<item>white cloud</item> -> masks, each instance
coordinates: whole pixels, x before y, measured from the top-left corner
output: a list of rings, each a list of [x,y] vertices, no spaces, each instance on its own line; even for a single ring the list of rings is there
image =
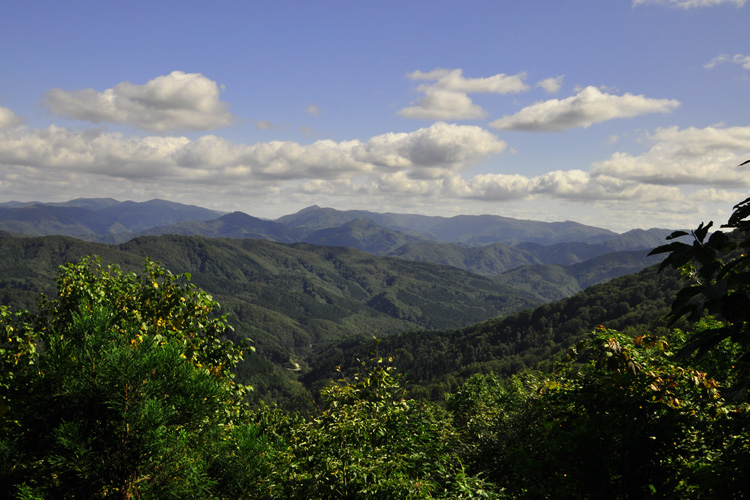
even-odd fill
[[[0,129],[18,126],[22,124],[22,120],[17,116],[15,112],[8,108],[0,106]]]
[[[487,201],[500,201],[526,198],[532,194],[533,184],[533,180],[527,177],[517,174],[482,174],[474,177],[467,182],[460,184],[455,184],[454,191],[456,195],[463,198],[476,199]]]
[[[416,105],[404,108],[397,112],[399,115],[406,118],[423,119],[430,120],[434,119],[443,120],[453,120],[478,119],[486,116],[486,111],[474,103],[466,93],[453,91],[437,88],[427,88],[423,91],[425,95],[418,100]]]
[[[577,95],[562,100],[554,99],[537,103],[524,108],[514,115],[504,117],[489,123],[492,127],[503,130],[548,131],[559,131],[576,127],[587,127],[593,124],[616,118],[634,117],[645,114],[658,112],[663,113],[668,112],[680,105],[679,101],[667,99],[653,99],[638,95],[627,94],[620,96],[603,93],[592,85],[580,91]]]
[[[686,9],[705,7],[710,7],[723,4],[735,4],[738,8],[743,6],[747,0],[633,0],[633,6],[637,6],[643,4],[666,4],[674,7]]]
[[[607,176],[593,176],[587,172],[580,170],[562,171],[558,170],[532,177],[528,177],[520,175],[490,174],[477,175],[457,188],[454,194],[464,198],[488,201],[503,201],[543,196],[548,198],[578,201],[607,200],[624,200],[641,201],[675,199],[680,197],[679,189],[671,186],[655,186]]]
[[[185,130],[211,130],[227,126],[232,123],[233,117],[224,102],[220,101],[220,88],[215,82],[198,73],[187,73],[175,71],[168,75],[160,76],[142,85],[124,82],[102,92],[91,89],[68,91],[60,89],[54,89],[48,92],[45,99],[46,106],[53,112],[64,117],[96,123],[114,123],[132,125],[150,132],[163,133],[168,131]]]
[[[435,81],[431,84],[421,84],[416,89],[424,94],[414,105],[404,108],[397,113],[407,118],[447,120],[456,119],[475,119],[484,117],[486,113],[482,108],[474,103],[468,95],[470,93],[486,93],[505,94],[523,92],[529,90],[529,86],[524,83],[525,73],[514,75],[499,74],[483,78],[465,78],[461,69],[436,69],[428,72],[414,71],[406,76],[414,81]]]
[[[97,173],[124,178],[152,178],[161,176],[173,165],[169,156],[189,142],[186,138],[164,137],[123,138],[120,134],[106,133],[101,130],[76,131],[54,125],[47,128],[28,131],[23,128],[0,131],[0,164],[11,166],[24,166],[42,170],[67,170],[82,173]]]
[[[540,81],[535,85],[542,88],[549,93],[553,94],[558,92],[562,85],[562,82],[564,78],[564,75],[555,77],[551,77]]]
[[[709,69],[723,63],[731,63],[740,65],[742,68],[750,70],[750,56],[741,54],[736,54],[733,56],[726,54],[721,54],[714,58],[708,63],[704,67]]]
[[[737,188],[750,186],[750,173],[747,168],[737,166],[750,156],[750,127],[739,127],[721,128],[709,127],[701,129],[691,127],[684,129],[672,127],[658,130],[648,138],[654,144],[647,152],[636,156],[622,152],[614,154],[607,160],[593,164],[591,169],[592,175],[604,175],[644,183],[662,185],[694,185],[710,187]]]
[[[717,202],[731,206],[735,204],[738,200],[736,192],[721,189],[719,190],[712,188],[699,190],[691,194],[690,197],[694,200],[702,202]]]
[[[437,122],[429,127],[408,133],[389,133],[374,137],[357,148],[356,156],[364,161],[377,165],[401,169],[408,168],[411,176],[418,178],[435,176],[430,171],[436,169],[440,171],[461,169],[486,156],[503,152],[507,147],[506,143],[497,139],[493,134],[477,126],[456,125]]]
[[[309,104],[306,109],[306,113],[313,115],[313,116],[318,115],[322,112],[317,106],[313,104]]]
[[[523,92],[529,90],[529,86],[522,81],[527,77],[524,72],[514,75],[497,74],[490,77],[478,78],[464,78],[462,69],[436,69],[429,72],[415,71],[406,76],[412,80],[435,81],[431,86],[453,91],[471,93],[487,93],[506,94]],[[420,86],[420,90],[426,87]]]
[[[750,149],[750,127],[715,127],[711,126],[703,128],[690,127],[682,129],[675,127],[660,128],[648,137],[653,142],[669,144],[674,146],[681,156],[694,156],[703,155],[717,150],[738,151],[744,151]]]
[[[380,196],[390,196],[415,199],[415,197],[434,198],[439,197],[443,192],[444,177],[432,179],[415,179],[409,176],[404,172],[392,172],[379,175],[363,185],[362,190],[369,195]]]
[[[348,179],[356,176],[401,173],[411,178],[434,178],[444,173],[463,169],[488,155],[502,152],[507,146],[491,133],[479,127],[454,125],[438,122],[429,127],[406,133],[392,133],[375,136],[364,142],[357,140],[336,142],[329,140],[321,140],[305,145],[290,141],[273,141],[249,145],[235,143],[213,135],[207,135],[192,141],[184,137],[126,137],[100,129],[80,131],[54,126],[43,129],[28,130],[22,127],[0,129],[0,166],[6,172],[14,172],[21,168],[41,172],[66,172],[140,181],[159,179],[183,183],[193,181],[220,183],[233,186],[238,183],[315,179],[334,180]]]

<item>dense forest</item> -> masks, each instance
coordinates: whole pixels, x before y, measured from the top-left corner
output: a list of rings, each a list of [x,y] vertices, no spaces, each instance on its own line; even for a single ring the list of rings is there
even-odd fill
[[[594,308],[594,318],[576,321],[575,335],[584,335],[594,324],[633,312],[610,303],[627,301],[646,304],[665,300],[659,297],[661,285],[651,285],[652,280],[663,279],[654,272],[633,280],[625,277],[582,292],[577,280],[593,274],[604,280],[628,261],[633,252],[618,252],[569,266],[539,265],[528,269],[524,279],[517,279],[518,268],[506,275],[480,276],[450,266],[385,257],[341,247],[325,247],[301,243],[289,245],[260,240],[171,235],[142,237],[117,245],[94,243],[63,236],[19,237],[0,236],[0,303],[16,309],[34,310],[39,293],[53,294],[58,266],[97,254],[105,265],[116,264],[126,271],[141,270],[144,258],[151,258],[170,270],[190,273],[194,284],[212,295],[232,321],[232,339],[252,338],[257,354],[242,361],[236,369],[242,382],[257,387],[250,397],[296,409],[310,407],[321,383],[311,379],[329,380],[334,366],[317,354],[329,350],[330,343],[353,336],[386,338],[398,332],[429,331],[436,334],[539,306],[551,297],[567,297],[579,293],[567,313],[596,305],[602,296],[608,296],[608,318],[596,316],[602,307]],[[633,269],[643,268],[645,251],[634,259]],[[637,316],[645,321],[655,316]],[[548,328],[536,335],[547,335]]]
[[[712,224],[672,235],[672,241],[653,252],[666,255],[659,272],[652,268],[596,286],[570,298],[465,327],[390,333],[363,344],[360,335],[341,340],[329,336],[319,356],[310,358],[299,383],[301,398],[309,387],[317,392],[315,405],[269,404],[252,395],[264,389],[243,384],[243,361],[260,357],[250,335],[239,335],[231,317],[188,274],[176,275],[134,251],[118,267],[85,256],[57,270],[56,287],[42,284],[50,270],[7,272],[0,318],[0,495],[4,498],[622,498],[744,498],[750,490],[745,478],[750,462],[748,341],[750,313],[750,257],[741,251],[750,245],[750,198],[737,205],[724,230],[708,234]],[[381,281],[405,279],[398,306],[416,326],[418,304],[408,298],[423,293],[444,310],[441,321],[450,321],[450,303],[462,294],[492,293],[494,282],[465,274],[437,275],[464,290],[448,298],[413,275],[389,275],[375,264],[368,280],[353,288],[337,278],[349,262],[372,257],[354,253],[350,260],[321,258],[316,281],[290,279],[296,287],[313,287],[312,303],[289,306],[306,308],[367,292],[377,298]],[[261,269],[274,272],[269,252],[255,255],[252,266],[229,265],[208,273],[225,283],[242,274],[262,283]],[[59,238],[57,254],[38,240],[4,242],[47,262],[77,246],[74,240]],[[218,265],[210,256],[230,248],[208,239],[196,241],[193,265],[204,271]],[[298,251],[331,252],[295,245],[287,258],[291,270],[309,260],[293,259]],[[34,306],[20,307],[40,285],[46,292]],[[129,249],[148,247],[153,239],[131,241]],[[304,329],[303,342],[324,342]],[[101,246],[108,253],[126,249]]]

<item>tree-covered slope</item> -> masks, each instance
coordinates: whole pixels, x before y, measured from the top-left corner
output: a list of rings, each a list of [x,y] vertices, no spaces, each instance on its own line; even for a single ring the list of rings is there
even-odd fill
[[[654,229],[644,230],[636,229],[617,235],[609,235],[605,238],[598,236],[586,241],[582,240],[557,243],[553,244],[524,241],[517,244],[516,248],[521,249],[533,255],[545,264],[555,264],[566,265],[580,263],[609,253],[640,250],[645,254],[652,249],[662,244],[664,240],[672,231],[664,229]]]
[[[249,337],[255,341],[259,355],[240,368],[247,377],[264,376],[264,382],[274,379],[275,390],[288,392],[293,375],[285,369],[304,368],[306,355],[318,346],[343,336],[354,334],[385,336],[408,329],[445,329],[468,325],[538,304],[537,300],[504,284],[450,267],[377,256],[342,247],[322,247],[305,244],[285,245],[262,240],[209,238],[172,235],[140,238],[115,246],[87,242],[65,237],[0,237],[0,297],[3,303],[26,308],[32,307],[38,293],[52,291],[58,266],[91,254],[100,255],[106,264],[119,264],[126,270],[139,269],[147,256],[175,273],[191,273],[195,284],[213,295],[229,315],[237,337]],[[255,386],[262,387],[264,383],[253,379]]]
[[[124,235],[120,242],[127,241],[135,237],[144,236],[153,236],[165,234],[170,234],[203,236],[212,238],[261,239],[284,243],[291,243],[299,240],[297,233],[292,229],[275,222],[254,217],[241,212],[234,212],[211,220],[193,220],[181,222],[175,224],[150,228],[135,234]]]
[[[666,314],[677,290],[684,284],[675,273],[657,273],[656,265],[634,274],[620,277],[592,287],[569,298],[525,310],[506,317],[494,319],[468,327],[438,332],[412,331],[380,339],[378,345],[366,339],[349,339],[318,353],[311,363],[311,370],[304,380],[313,386],[327,379],[335,366],[350,367],[355,365],[354,360],[366,358],[370,350],[376,348],[379,356],[393,356],[395,364],[408,375],[413,390],[425,397],[439,398],[473,373],[493,371],[500,375],[508,375],[553,357],[566,350],[599,324],[615,329],[648,328],[659,322]]]
[[[335,227],[319,229],[299,237],[302,241],[317,245],[340,246],[353,248],[377,255],[385,255],[392,254],[396,249],[414,242],[420,242],[425,241],[423,237],[379,226],[363,219],[357,219]]]
[[[391,251],[387,255],[420,262],[430,262],[448,265],[482,275],[495,275],[517,267],[538,264],[542,263],[535,256],[521,249],[499,243],[481,246],[470,246],[454,243],[416,242],[405,244]]]
[[[648,256],[646,251],[626,251],[606,253],[578,263],[566,265],[550,264],[528,265],[512,269],[494,277],[495,281],[511,284],[516,288],[530,293],[539,299],[546,302],[558,300],[569,297],[583,290],[592,285],[607,281],[613,278],[637,272],[650,265],[657,263],[660,259],[654,256]]]

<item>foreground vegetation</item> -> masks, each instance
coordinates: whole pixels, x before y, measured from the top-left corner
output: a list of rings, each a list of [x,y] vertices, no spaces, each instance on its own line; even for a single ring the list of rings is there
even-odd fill
[[[747,402],[748,374],[745,347],[749,342],[750,258],[736,248],[750,246],[750,199],[738,205],[728,224],[736,232],[708,234],[709,224],[693,232],[693,245],[676,242],[656,250],[669,253],[664,265],[681,269],[691,281],[677,296],[670,319],[689,318],[692,332],[677,329],[622,333],[600,326],[570,349],[564,361],[548,363],[546,371],[526,371],[502,378],[493,373],[476,373],[449,394],[442,404],[411,399],[390,359],[377,356],[359,363],[359,370],[321,389],[319,407],[299,414],[264,405],[252,409],[246,402],[248,388],[236,383],[234,371],[242,356],[252,356],[250,347],[225,341],[230,329],[211,298],[188,283],[189,276],[174,276],[147,260],[143,273],[125,273],[89,259],[62,268],[55,295],[42,299],[36,314],[1,309],[0,384],[0,495],[4,498],[252,498],[743,498],[750,493],[745,476],[750,467],[750,406]]]

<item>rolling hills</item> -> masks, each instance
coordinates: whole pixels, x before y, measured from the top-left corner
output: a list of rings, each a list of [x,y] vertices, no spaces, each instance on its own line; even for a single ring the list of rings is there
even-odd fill
[[[306,387],[323,380],[335,359],[348,364],[354,355],[363,355],[372,335],[384,339],[384,349],[402,352],[404,365],[427,396],[447,387],[470,371],[496,369],[505,373],[557,352],[595,323],[626,315],[632,310],[662,310],[666,291],[650,290],[633,295],[632,288],[658,280],[651,274],[632,275],[659,260],[646,255],[649,249],[662,243],[667,230],[635,230],[622,234],[573,223],[547,223],[486,216],[435,217],[404,214],[382,214],[311,207],[272,222],[239,212],[225,214],[159,200],[139,203],[102,199],[81,199],[59,204],[0,203],[0,304],[33,309],[38,292],[53,293],[57,266],[92,254],[128,270],[138,270],[147,256],[175,273],[191,273],[193,283],[212,294],[230,316],[237,338],[252,338],[258,351],[238,368],[241,379],[257,386],[256,396],[303,407],[311,401]],[[609,284],[600,284],[614,305],[585,305],[589,299],[574,299],[603,293],[594,285],[625,275]],[[514,342],[488,334],[486,325],[509,325]],[[572,323],[578,325],[561,339],[548,339],[559,319],[564,331]],[[530,326],[525,316],[551,318],[544,327]],[[565,309],[566,320],[555,307]]]

